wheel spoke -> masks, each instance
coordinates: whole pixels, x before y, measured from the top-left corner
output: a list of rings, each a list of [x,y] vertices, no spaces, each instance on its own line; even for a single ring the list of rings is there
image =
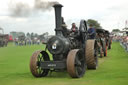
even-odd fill
[[[37,59],[38,57],[38,61],[40,61],[40,55],[38,55]]]
[[[85,60],[84,56],[83,58],[82,58],[78,61],[82,61],[81,62]]]
[[[43,61],[43,57],[41,55],[40,61]]]
[[[84,61],[84,56],[81,55],[80,53],[77,53],[75,59],[76,60],[76,65],[75,65],[75,68],[76,68],[76,73],[77,75],[81,75],[82,72],[83,70],[82,64],[83,65],[83,63],[85,63],[85,62],[83,62]],[[83,63],[82,62],[83,62]]]
[[[82,68],[81,67],[77,67],[80,73],[81,71],[82,73]]]
[[[43,73],[42,72],[42,70],[40,66],[39,68],[39,74]]]
[[[77,66],[76,69],[76,74],[79,75],[82,73],[83,69],[79,66]]]
[[[77,55],[75,60],[76,62],[75,61],[76,66],[80,66],[81,64],[80,59],[79,61],[78,57]]]

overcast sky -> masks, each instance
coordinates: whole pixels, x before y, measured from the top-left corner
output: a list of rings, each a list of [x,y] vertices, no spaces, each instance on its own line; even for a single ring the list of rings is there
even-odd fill
[[[63,4],[62,15],[65,19],[66,25],[67,23],[69,30],[71,26],[72,21],[73,22],[77,23],[78,26],[80,21],[82,19],[88,20],[86,19],[94,19],[98,21],[104,29],[106,29],[110,31],[113,29],[115,29],[119,28],[120,30],[125,27],[125,21],[128,20],[128,0],[44,0],[47,1],[56,1],[62,4]],[[4,29],[5,33],[9,33],[11,31],[21,31],[26,33],[29,32],[31,33],[32,32],[41,34],[45,32],[49,32],[50,34],[54,34],[55,23],[54,16],[54,12],[53,8],[51,11],[33,11],[29,14],[28,15],[29,11],[24,14],[28,16],[23,17],[19,16],[15,17],[12,17],[11,14],[10,7],[13,7],[12,3],[14,4],[20,2],[27,4],[31,9],[34,5],[34,0],[1,0],[0,7],[0,27],[2,27]]]

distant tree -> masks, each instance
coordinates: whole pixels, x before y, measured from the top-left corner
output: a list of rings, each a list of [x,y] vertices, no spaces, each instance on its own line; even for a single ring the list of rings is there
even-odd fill
[[[4,30],[1,28],[0,26],[0,30]]]
[[[43,34],[45,35],[43,36],[47,37],[49,33],[47,32]]]
[[[128,30],[128,28],[125,28],[125,30]]]
[[[3,28],[0,27],[0,33],[3,34],[4,34],[4,32]]]
[[[113,29],[112,32],[119,32],[121,30],[117,29]]]
[[[124,28],[122,29],[124,30],[128,30],[128,28],[126,27]]]
[[[34,39],[34,33],[32,31],[31,35],[31,39]]]
[[[36,33],[35,32],[34,37],[38,37],[38,34]]]
[[[31,37],[30,33],[29,32],[25,35],[28,37]]]
[[[20,36],[25,36],[25,33],[23,32],[17,32],[17,35]]]
[[[49,33],[47,32],[46,32],[41,35],[40,36],[41,40],[43,40],[47,38]]]
[[[44,34],[49,35],[49,33],[47,32]]]
[[[100,26],[100,22],[99,24],[98,21],[92,19],[88,19],[87,22],[88,25],[92,24],[96,29],[101,28],[103,27]]]

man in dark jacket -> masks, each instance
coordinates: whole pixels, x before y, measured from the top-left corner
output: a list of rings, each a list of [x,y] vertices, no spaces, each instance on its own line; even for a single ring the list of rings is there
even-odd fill
[[[89,35],[89,39],[95,39],[96,35],[96,31],[94,27],[93,29],[93,25],[91,24],[90,23],[88,31]]]

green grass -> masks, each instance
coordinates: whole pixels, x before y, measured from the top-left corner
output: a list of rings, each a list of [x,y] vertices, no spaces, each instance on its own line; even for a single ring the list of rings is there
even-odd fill
[[[108,57],[107,57],[100,59],[99,60],[99,66],[97,70],[87,70],[85,75],[84,76],[84,77],[77,79],[71,79],[67,72],[63,72],[55,73],[55,72],[47,77],[41,78],[34,78],[30,72],[29,67],[30,56],[31,56],[34,51],[43,49],[46,46],[42,45],[24,46],[20,47],[18,46],[14,46],[11,42],[8,47],[2,48],[0,48],[0,85],[128,85],[128,53],[125,52],[123,48],[118,44],[120,43],[113,43],[112,48],[112,49],[108,51]]]

